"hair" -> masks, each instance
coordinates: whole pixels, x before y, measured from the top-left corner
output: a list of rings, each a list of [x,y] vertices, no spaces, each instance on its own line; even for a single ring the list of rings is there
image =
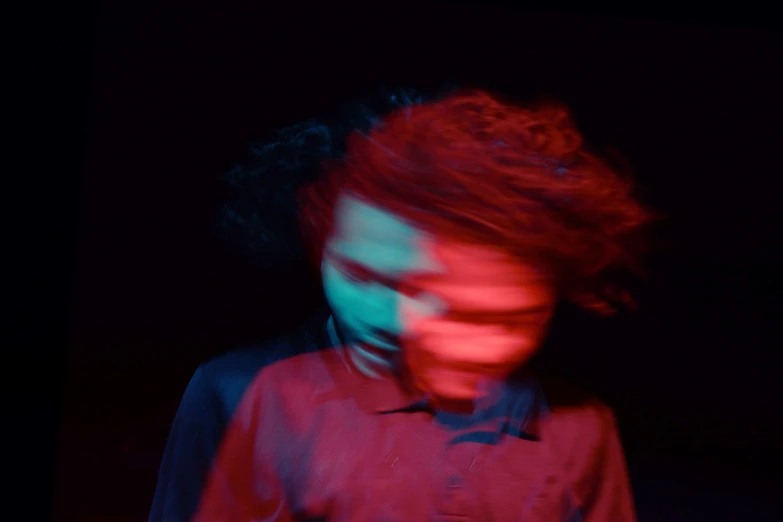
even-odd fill
[[[481,90],[454,92],[434,101],[415,100],[374,121],[369,130],[355,130],[347,135],[344,154],[323,159],[323,175],[307,183],[298,191],[300,228],[311,255],[319,267],[325,241],[332,229],[335,205],[341,194],[348,193],[387,210],[436,235],[497,247],[523,262],[537,264],[552,275],[561,298],[598,314],[612,314],[620,303],[633,308],[633,299],[612,277],[620,271],[644,275],[642,260],[649,244],[645,233],[647,226],[661,216],[634,197],[636,185],[627,164],[618,156],[601,157],[587,148],[567,106],[550,98],[523,105],[514,104]]]
[[[339,153],[335,147],[335,130],[318,120],[310,120],[292,125],[277,132],[276,139],[265,143],[254,143],[249,146],[249,158],[246,163],[236,166],[226,174],[226,180],[233,197],[218,212],[217,220],[221,238],[238,247],[265,267],[281,267],[292,264],[302,264],[306,257],[298,236],[296,201],[296,190],[305,183],[318,177],[322,161],[336,157]]]
[[[276,132],[273,139],[251,143],[247,160],[232,169],[224,176],[231,194],[228,202],[219,209],[216,221],[220,237],[233,247],[243,251],[264,267],[274,269],[308,264],[307,250],[303,247],[299,224],[297,192],[303,185],[316,181],[323,175],[323,162],[340,160],[345,152],[347,137],[353,132],[367,132],[386,114],[395,109],[422,102],[423,96],[420,91],[406,88],[391,89],[383,87],[376,92],[344,104],[331,116],[303,121],[286,127]],[[452,87],[447,85],[438,91],[445,92]]]

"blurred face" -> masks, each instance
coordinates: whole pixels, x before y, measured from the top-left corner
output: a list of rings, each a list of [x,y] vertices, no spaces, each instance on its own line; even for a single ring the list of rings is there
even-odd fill
[[[324,255],[323,278],[325,293],[334,314],[349,342],[360,352],[382,364],[400,352],[420,389],[448,399],[471,399],[481,395],[486,383],[503,378],[534,355],[541,343],[554,308],[555,296],[549,281],[533,267],[520,264],[495,249],[432,237],[392,214],[349,196],[343,196],[337,205],[335,228],[327,242]]]

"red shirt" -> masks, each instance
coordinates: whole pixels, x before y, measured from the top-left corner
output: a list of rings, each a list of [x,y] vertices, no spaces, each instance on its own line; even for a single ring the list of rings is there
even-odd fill
[[[257,522],[261,520],[402,521],[443,520],[515,522],[583,521],[588,522],[629,522],[635,520],[632,497],[614,416],[609,408],[559,385],[551,388],[526,375],[510,379],[499,397],[480,405],[472,415],[432,411],[422,397],[404,392],[395,379],[370,379],[357,372],[339,348],[289,358],[261,370],[244,396],[223,441],[195,517],[195,522]]]

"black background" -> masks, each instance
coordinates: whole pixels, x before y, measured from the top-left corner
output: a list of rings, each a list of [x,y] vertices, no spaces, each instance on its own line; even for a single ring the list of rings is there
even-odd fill
[[[151,498],[158,462],[173,413],[187,381],[199,363],[239,344],[261,340],[295,325],[317,301],[319,292],[295,273],[263,271],[222,244],[214,233],[214,211],[225,195],[221,174],[245,158],[246,144],[283,125],[328,113],[338,103],[368,93],[381,85],[432,88],[448,81],[489,88],[518,98],[548,92],[571,105],[587,138],[599,147],[613,146],[626,153],[636,170],[647,201],[670,215],[662,233],[672,246],[651,260],[652,277],[640,288],[640,312],[603,321],[566,308],[556,324],[552,344],[563,372],[594,390],[617,410],[643,520],[732,520],[770,503],[782,438],[776,383],[780,367],[780,206],[781,37],[770,31],[703,22],[447,6],[409,9],[390,5],[366,11],[338,7],[287,11],[227,2],[209,10],[165,1],[150,5],[114,3],[101,7],[92,65],[88,135],[70,311],[70,329],[58,487],[58,520],[91,515],[144,517]]]

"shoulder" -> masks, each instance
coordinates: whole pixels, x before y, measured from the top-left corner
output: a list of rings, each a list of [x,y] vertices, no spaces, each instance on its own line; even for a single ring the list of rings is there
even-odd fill
[[[600,448],[616,432],[616,419],[613,410],[597,397],[585,389],[561,379],[548,377],[540,380],[543,400],[549,419],[549,429],[553,437],[561,441],[568,446],[578,446],[587,451]]]
[[[313,415],[325,403],[324,398],[339,390],[346,367],[340,365],[339,348],[328,348],[319,351],[299,354],[263,367],[252,379],[236,408],[235,419],[262,440],[270,441],[282,433],[290,437],[309,432],[314,421]],[[284,445],[289,442],[278,441]]]
[[[232,414],[240,400],[261,370],[306,353],[316,352],[326,347],[325,341],[318,330],[323,327],[318,320],[300,328],[263,343],[239,348],[210,360],[200,365],[193,376],[189,389],[194,388],[201,389],[201,393],[208,389],[210,393],[215,395],[221,406],[228,416]]]
[[[588,509],[603,519],[598,513],[605,509],[614,510],[618,520],[633,520],[631,496],[629,489],[625,458],[613,410],[593,395],[573,385],[560,382],[549,382],[551,422],[547,423],[544,437],[548,440],[554,458],[566,477],[580,509]]]
[[[324,391],[331,389],[342,379],[342,374],[348,371],[340,354],[339,348],[333,347],[328,347],[317,351],[300,353],[288,358],[277,361],[262,368],[254,377],[251,386],[253,395],[263,395],[267,398],[274,396],[282,398],[287,402],[300,400],[307,401]]]

